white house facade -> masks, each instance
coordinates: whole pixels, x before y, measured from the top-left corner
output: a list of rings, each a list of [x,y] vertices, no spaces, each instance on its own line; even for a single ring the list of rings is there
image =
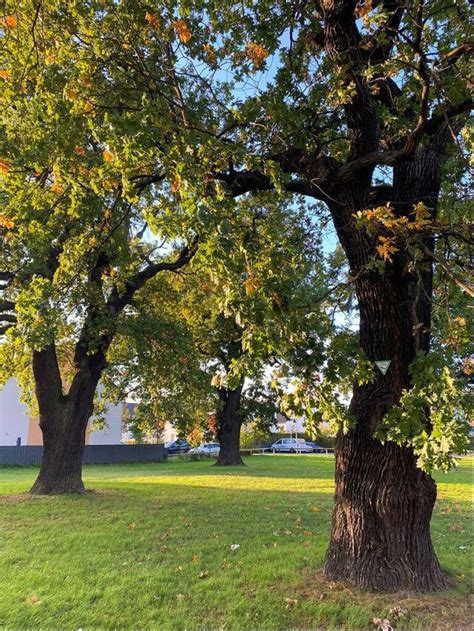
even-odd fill
[[[27,406],[20,401],[20,392],[16,379],[10,379],[0,391],[0,446],[25,445],[42,445],[42,435],[37,417],[30,416]],[[86,444],[95,445],[117,444],[121,443],[122,423],[122,405],[108,404],[104,427],[100,429],[93,429],[91,420],[86,437]]]

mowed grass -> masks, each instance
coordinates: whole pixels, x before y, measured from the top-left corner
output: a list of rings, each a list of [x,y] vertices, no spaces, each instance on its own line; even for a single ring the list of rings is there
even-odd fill
[[[472,459],[463,459],[455,472],[438,475],[438,501],[433,520],[433,538],[442,564],[453,580],[453,588],[447,593],[418,597],[414,594],[372,595],[325,581],[321,571],[328,539],[333,498],[333,460],[332,456],[255,456],[247,459],[247,468],[214,468],[209,461],[135,465],[84,467],[85,485],[93,492],[77,497],[30,497],[25,494],[37,472],[34,468],[0,469],[1,548],[0,553],[0,629],[175,629],[374,629],[373,617],[388,617],[396,629],[471,629],[468,584],[472,560],[470,508]],[[401,607],[401,619],[392,610]],[[232,544],[241,546],[232,553]]]

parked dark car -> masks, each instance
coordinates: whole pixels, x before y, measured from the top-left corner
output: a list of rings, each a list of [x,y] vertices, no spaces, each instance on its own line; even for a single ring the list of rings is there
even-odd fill
[[[310,447],[312,448],[313,453],[325,453],[326,451],[327,450],[323,447],[311,441],[306,441],[306,444]]]
[[[189,444],[187,440],[183,439],[184,440],[177,440],[166,443],[165,447],[169,455],[170,454],[175,454],[184,453],[188,452],[191,448],[191,444]]]

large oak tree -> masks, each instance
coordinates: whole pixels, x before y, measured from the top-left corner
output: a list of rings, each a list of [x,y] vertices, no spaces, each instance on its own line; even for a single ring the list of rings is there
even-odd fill
[[[430,363],[434,269],[441,269],[469,294],[473,289],[465,279],[472,242],[464,215],[455,210],[464,187],[467,112],[471,107],[467,61],[470,45],[466,43],[467,3],[434,0],[362,2],[351,0],[237,3],[192,2],[170,3],[117,3],[100,0],[67,11],[58,3],[15,3],[1,32],[14,63],[2,63],[4,120],[1,171],[20,174],[6,194],[25,221],[6,213],[2,228],[13,235],[39,207],[28,190],[58,192],[80,165],[68,160],[83,151],[127,172],[121,183],[128,193],[139,166],[157,165],[145,173],[153,182],[167,174],[171,186],[162,192],[171,225],[206,226],[202,200],[217,214],[231,212],[235,197],[275,189],[286,195],[303,195],[326,208],[348,261],[349,281],[358,301],[360,350],[368,361],[390,360],[389,371],[354,383],[348,432],[341,432],[336,457],[336,500],[325,574],[371,590],[440,589],[447,584],[434,553],[428,527],[437,491],[428,472],[433,454],[461,444],[455,418],[442,429],[443,414],[423,394],[436,371]],[[34,267],[35,288],[45,286],[51,257],[35,244],[25,259],[28,273],[32,252],[41,254],[41,273]],[[66,123],[82,116],[86,138],[77,138]],[[54,211],[60,207],[52,198],[39,212],[58,224]],[[453,390],[443,368],[441,400],[449,399]],[[85,181],[110,186],[99,171],[89,171]],[[411,396],[417,423],[406,424],[406,409]],[[42,359],[49,346],[42,339],[34,341]],[[3,312],[14,318],[9,295]],[[45,242],[63,245],[46,230]],[[135,147],[146,146],[146,159]],[[48,23],[51,37],[41,36]],[[385,429],[389,418],[396,432]],[[37,133],[48,122],[47,133]],[[60,150],[61,160],[50,160]],[[17,304],[28,306],[27,296]],[[168,202],[174,194],[179,204]]]
[[[235,158],[229,170],[215,174],[235,196],[275,186],[263,166],[268,160],[280,170],[279,186],[292,193],[300,193],[326,204],[349,265],[350,279],[358,301],[360,347],[367,360],[390,360],[388,372],[377,371],[375,379],[354,384],[349,411],[351,422],[349,431],[340,433],[336,459],[336,491],[331,540],[325,565],[326,575],[372,590],[439,589],[447,585],[430,541],[429,524],[436,495],[435,482],[419,465],[424,463],[420,455],[434,448],[436,434],[445,432],[444,453],[456,444],[457,430],[439,427],[435,404],[426,399],[419,427],[389,433],[391,440],[378,440],[386,415],[394,424],[403,416],[392,413],[403,405],[410,389],[419,394],[415,369],[430,352],[434,266],[439,265],[471,296],[473,287],[463,280],[469,264],[466,258],[447,260],[444,255],[456,238],[471,245],[467,216],[461,219],[448,208],[453,196],[443,194],[444,185],[461,195],[466,164],[461,133],[471,106],[467,61],[470,45],[466,43],[467,5],[463,3],[326,0],[319,2],[261,2],[251,6],[214,7],[211,20],[217,48],[223,36],[241,83],[268,67],[266,89],[254,82],[254,95],[243,101],[233,138],[242,155],[244,148],[250,168]],[[421,381],[434,372],[428,363]]]

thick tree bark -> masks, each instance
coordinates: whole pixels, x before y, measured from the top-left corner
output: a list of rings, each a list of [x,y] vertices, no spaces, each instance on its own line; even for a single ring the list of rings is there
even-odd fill
[[[393,592],[402,590],[431,591],[447,588],[446,578],[441,570],[431,542],[429,524],[436,497],[436,487],[432,478],[418,469],[414,458],[410,451],[392,444],[383,445],[363,432],[356,430],[340,438],[336,459],[336,497],[330,546],[326,558],[325,572],[328,579],[346,581],[364,590]]]
[[[240,409],[242,385],[235,389],[220,388],[219,392],[219,396],[222,406],[218,416],[218,434],[220,445],[220,451],[218,459],[216,463],[217,466],[243,466],[244,463],[240,455],[240,434],[242,423],[242,417]]]
[[[40,414],[40,424],[43,435],[43,456],[39,474],[29,493],[41,495],[68,493],[84,493],[85,489],[82,479],[82,460],[85,443],[85,434],[88,417],[79,418],[67,405],[62,405],[58,410],[58,414]]]
[[[358,286],[361,346],[370,360],[392,360],[387,375],[378,373],[374,383],[355,388],[349,411],[356,420],[356,427],[345,436],[340,435],[336,455],[336,489],[331,540],[327,555],[325,571],[328,578],[347,581],[361,588],[376,591],[396,591],[401,590],[432,591],[445,588],[447,584],[433,549],[430,536],[429,524],[436,497],[435,480],[417,468],[415,458],[410,449],[388,443],[384,445],[372,437],[384,414],[399,401],[403,389],[410,386],[409,367],[419,349],[426,350],[427,332],[417,319],[416,311],[424,310],[413,300],[415,279],[399,278],[396,286],[391,279],[367,276]],[[418,297],[418,302],[428,300],[426,295]],[[425,313],[429,314],[429,308],[424,304]]]
[[[390,443],[383,444],[372,437],[385,414],[399,402],[403,390],[411,387],[409,368],[419,351],[429,352],[431,319],[432,265],[428,259],[417,266],[410,263],[410,256],[402,244],[391,262],[386,263],[384,272],[371,271],[367,264],[374,252],[375,240],[354,227],[353,214],[367,204],[358,183],[354,183],[345,195],[345,209],[334,207],[333,215],[340,240],[346,252],[355,284],[360,316],[360,345],[366,357],[373,361],[390,359],[391,363],[386,375],[378,371],[374,382],[363,386],[355,385],[350,410],[356,426],[346,435],[339,436],[336,454],[336,488],[331,540],[326,559],[325,572],[329,579],[346,581],[362,589],[393,592],[401,590],[434,591],[447,588],[447,581],[439,565],[430,537],[430,520],[436,497],[436,485],[432,478],[418,469],[411,449]],[[393,206],[395,214],[412,216],[414,203],[424,202],[435,218],[440,181],[440,169],[443,157],[439,150],[439,138],[433,140],[412,159],[395,168]],[[433,242],[424,242],[432,250]]]
[[[35,351],[33,355],[33,366],[40,417],[40,426],[43,436],[43,455],[39,474],[30,492],[37,495],[72,493],[85,493],[85,488],[82,479],[82,459],[84,451],[87,423],[93,411],[93,400],[101,370],[81,369],[75,376],[68,394],[64,396],[54,345],[41,351]]]

